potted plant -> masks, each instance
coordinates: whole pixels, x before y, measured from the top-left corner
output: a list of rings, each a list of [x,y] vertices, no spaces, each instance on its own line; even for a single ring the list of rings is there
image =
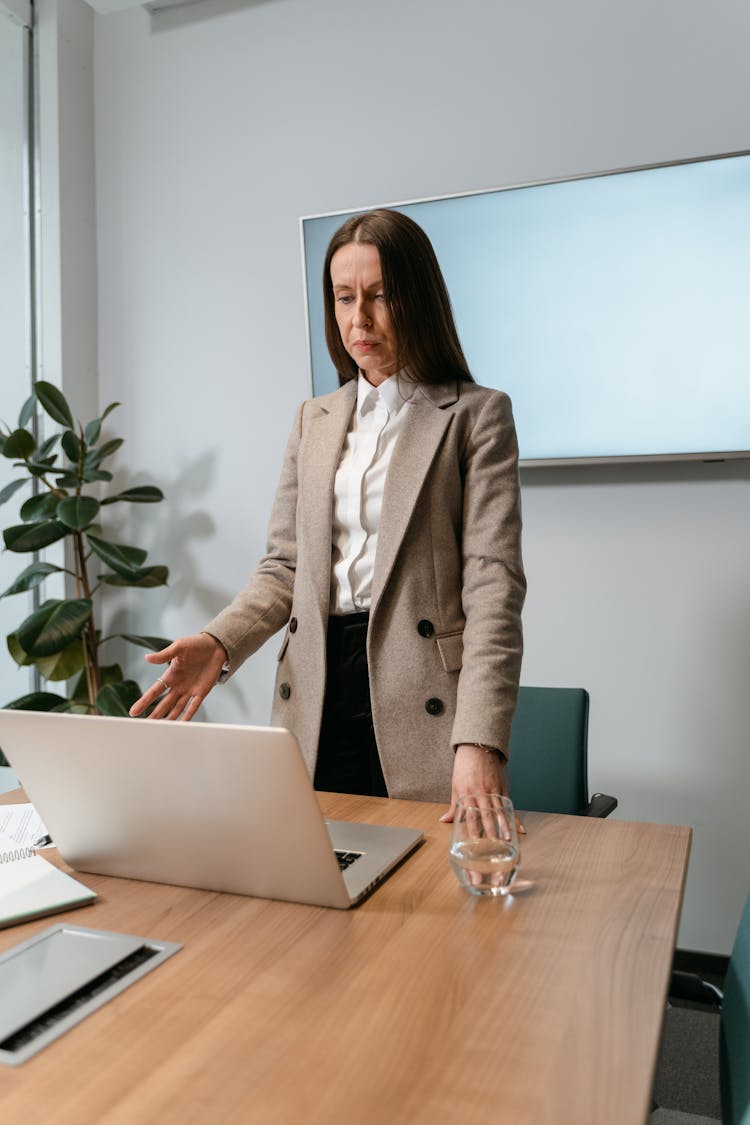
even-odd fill
[[[104,516],[118,504],[160,502],[164,495],[154,486],[133,487],[102,495],[114,475],[102,465],[124,444],[121,438],[102,439],[102,424],[118,403],[110,404],[99,419],[76,424],[65,396],[54,385],[40,380],[22,408],[16,429],[0,431],[0,452],[22,475],[0,490],[0,504],[5,503],[26,487],[27,495],[20,507],[20,521],[2,531],[6,551],[35,556],[1,597],[10,597],[42,586],[51,575],[64,574],[73,597],[45,599],[7,638],[8,651],[19,666],[35,666],[47,684],[69,684],[66,696],[55,690],[34,691],[4,705],[11,708],[125,715],[142,690],[134,680],[126,679],[119,663],[107,663],[101,651],[116,638],[156,651],[170,643],[165,638],[124,634],[104,635],[97,620],[101,596],[110,588],[163,586],[168,580],[168,567],[146,564],[147,551],[115,542],[103,524]],[[39,442],[36,414],[39,406],[62,429]],[[37,553],[56,543],[67,544],[64,566],[38,559]]]

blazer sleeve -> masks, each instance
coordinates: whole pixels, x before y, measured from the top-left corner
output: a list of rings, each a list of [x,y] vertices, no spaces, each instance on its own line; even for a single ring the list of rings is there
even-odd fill
[[[288,621],[291,610],[297,561],[297,501],[298,485],[297,466],[302,427],[304,403],[297,411],[286,449],[280,478],[272,508],[268,532],[267,550],[249,581],[228,606],[202,629],[221,642],[228,654],[228,667],[222,677],[230,675]]]
[[[457,686],[457,705],[451,743],[473,742],[496,747],[507,755],[512,721],[516,704],[523,646],[521,616],[526,590],[521,551],[521,519],[518,447],[510,400],[502,391],[490,395],[477,417],[466,442],[463,459],[464,485],[462,536],[462,605],[465,618],[462,665]]]

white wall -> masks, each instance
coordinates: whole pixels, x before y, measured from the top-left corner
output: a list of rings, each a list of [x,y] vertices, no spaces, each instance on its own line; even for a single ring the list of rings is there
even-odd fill
[[[141,10],[95,18],[95,74],[99,275],[100,397],[125,402],[116,424],[128,439],[127,461],[166,488],[168,503],[141,511],[134,537],[174,571],[169,592],[145,592],[121,612],[130,629],[175,635],[198,628],[239,586],[263,549],[267,516],[293,407],[308,393],[298,219],[303,214],[746,148],[750,76],[746,60],[750,15],[744,0],[634,0],[629,4],[549,0],[382,0],[376,5],[340,0],[215,0],[155,17]],[[691,822],[696,830],[680,945],[727,953],[747,884],[746,752],[750,714],[745,683],[750,622],[747,597],[750,538],[750,476],[746,465],[544,470],[524,474],[525,552],[529,581],[525,683],[584,684],[592,692],[591,786],[618,794],[623,817]],[[206,708],[209,718],[266,722],[275,656],[272,643]]]

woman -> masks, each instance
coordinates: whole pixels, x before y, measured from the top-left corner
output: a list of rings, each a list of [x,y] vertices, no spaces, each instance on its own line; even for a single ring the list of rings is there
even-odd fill
[[[283,626],[272,721],[295,732],[317,788],[452,802],[443,819],[450,820],[457,795],[505,791],[504,766],[517,693],[522,649],[521,612],[526,589],[521,560],[517,443],[508,396],[474,384],[457,336],[446,287],[428,237],[410,218],[384,209],[354,216],[334,235],[325,260],[324,277],[327,343],[342,385],[338,391],[304,403],[297,411],[271,516],[267,552],[244,590],[198,635],[181,639],[146,660],[170,666],[130,711],[136,716],[156,701],[152,718],[191,719],[209,691]]]

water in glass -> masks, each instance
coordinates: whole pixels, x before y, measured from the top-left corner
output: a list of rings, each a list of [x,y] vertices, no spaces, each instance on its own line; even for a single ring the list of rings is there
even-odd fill
[[[508,798],[498,795],[483,795],[479,797],[463,797],[457,802],[449,856],[452,867],[461,885],[472,894],[493,896],[505,894],[513,882],[520,862],[520,855],[513,806]]]

